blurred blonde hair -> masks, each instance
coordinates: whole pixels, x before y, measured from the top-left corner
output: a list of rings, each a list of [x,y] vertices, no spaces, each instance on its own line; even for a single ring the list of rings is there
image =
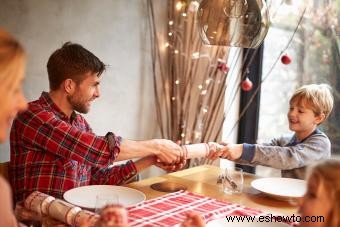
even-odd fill
[[[9,102],[18,86],[21,79],[20,75],[23,75],[25,68],[26,59],[25,52],[21,44],[5,31],[0,27],[0,93],[1,97],[0,102],[0,117],[2,117],[8,102]]]
[[[316,116],[323,114],[325,115],[325,120],[327,119],[329,115],[333,108],[334,99],[332,94],[331,91],[331,87],[327,84],[308,84],[310,85],[305,85],[296,90],[292,96],[290,100],[290,105],[292,102],[296,102],[299,104],[303,104],[312,109]]]
[[[309,169],[308,179],[311,178],[315,179],[318,183],[318,187],[324,186],[327,194],[332,204],[332,208],[331,213],[329,218],[328,227],[340,227],[340,216],[339,218],[340,210],[340,160],[326,160],[311,167],[310,171]]]

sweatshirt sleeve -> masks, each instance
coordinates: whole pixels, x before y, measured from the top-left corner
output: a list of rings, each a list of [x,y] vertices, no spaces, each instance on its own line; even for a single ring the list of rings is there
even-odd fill
[[[242,164],[255,165],[260,165],[267,166],[279,169],[286,170],[298,168],[305,166],[319,160],[324,159],[330,158],[331,149],[331,145],[328,138],[325,134],[321,133],[319,134],[315,134],[306,139],[304,142],[297,144],[293,146],[280,146],[280,140],[275,141],[277,145],[265,144],[243,144],[243,153],[241,157],[238,162]]]

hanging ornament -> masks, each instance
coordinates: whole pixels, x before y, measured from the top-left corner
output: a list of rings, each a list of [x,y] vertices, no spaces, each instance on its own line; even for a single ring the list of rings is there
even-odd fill
[[[225,74],[229,71],[229,68],[226,63],[219,61],[217,67],[217,68]]]
[[[292,60],[290,56],[287,54],[285,54],[281,56],[281,62],[286,65],[290,64]]]
[[[252,89],[253,85],[252,81],[247,77],[246,78],[246,79],[242,81],[241,86],[242,90],[245,91],[250,91]]]
[[[208,45],[231,46],[249,48],[257,48],[263,41],[269,29],[269,15],[267,6],[265,0],[201,0],[199,6],[197,13],[198,28],[201,39],[204,44]]]

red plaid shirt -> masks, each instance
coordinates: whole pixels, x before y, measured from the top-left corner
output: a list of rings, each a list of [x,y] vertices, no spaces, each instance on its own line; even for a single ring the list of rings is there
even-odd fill
[[[133,162],[129,161],[125,164],[118,166],[111,166],[120,151],[120,144],[121,138],[116,136],[110,132],[105,136],[96,136],[92,131],[85,119],[79,114],[73,113],[70,119],[55,105],[47,93],[44,91],[39,99],[30,103],[27,111],[19,114],[14,121],[12,127],[10,137],[10,146],[11,150],[10,161],[10,176],[15,201],[21,201],[25,198],[32,192],[36,190],[40,191],[58,198],[62,198],[64,192],[70,189],[81,186],[95,184],[120,184],[136,175],[136,168]]]

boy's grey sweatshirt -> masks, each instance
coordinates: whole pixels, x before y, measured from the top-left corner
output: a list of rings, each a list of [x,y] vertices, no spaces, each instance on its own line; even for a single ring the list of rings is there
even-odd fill
[[[331,152],[331,144],[329,138],[317,128],[314,132],[302,141],[298,141],[295,135],[286,136],[282,136],[278,138],[274,138],[270,143],[256,144],[250,144],[244,143],[242,156],[236,162],[243,164],[255,166],[256,165],[261,165],[283,170],[281,172],[282,177],[288,177],[292,178],[305,179],[306,166],[318,161],[330,158]]]

